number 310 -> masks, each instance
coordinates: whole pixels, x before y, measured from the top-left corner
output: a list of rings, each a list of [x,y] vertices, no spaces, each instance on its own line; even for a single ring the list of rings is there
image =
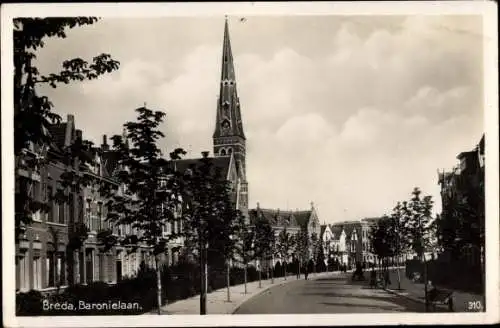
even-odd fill
[[[482,306],[481,301],[469,301],[468,304],[468,310],[482,310]]]

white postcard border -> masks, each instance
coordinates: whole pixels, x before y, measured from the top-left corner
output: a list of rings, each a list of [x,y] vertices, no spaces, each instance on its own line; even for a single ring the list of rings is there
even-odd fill
[[[3,248],[3,301],[4,324],[9,327],[77,327],[82,326],[95,327],[142,326],[199,326],[242,325],[251,326],[274,325],[296,325],[301,326],[324,325],[377,325],[400,324],[470,324],[493,323],[499,321],[499,222],[498,127],[498,53],[496,3],[489,1],[466,1],[436,2],[303,2],[285,3],[266,2],[250,3],[152,3],[50,4],[18,4],[2,5],[2,106],[2,188]],[[162,316],[154,315],[126,316],[15,317],[15,294],[12,282],[15,278],[13,222],[14,194],[13,127],[12,123],[13,83],[10,69],[13,61],[11,19],[18,16],[78,16],[83,15],[109,17],[196,16],[200,15],[209,16],[235,15],[408,15],[419,14],[434,15],[457,14],[469,15],[474,14],[483,16],[484,46],[485,99],[486,189],[486,276],[487,286],[486,295],[487,311],[483,313],[436,313],[416,314],[412,313],[390,314],[323,314],[289,315],[209,315],[205,316],[189,315]]]

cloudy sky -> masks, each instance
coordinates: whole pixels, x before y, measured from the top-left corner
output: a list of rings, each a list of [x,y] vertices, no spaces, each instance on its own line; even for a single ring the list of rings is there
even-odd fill
[[[250,205],[286,209],[309,208],[311,200],[315,203],[322,222],[333,222],[381,215],[390,211],[397,201],[409,198],[412,187],[417,186],[434,197],[436,212],[441,208],[436,169],[448,169],[456,164],[456,154],[474,148],[483,131],[482,21],[480,16],[441,16],[354,16],[248,17],[244,23],[237,17],[229,17],[231,39],[247,144],[247,165]],[[188,157],[196,157],[205,149],[211,150],[220,72],[224,16],[212,17],[125,19],[104,19],[94,25],[69,31],[67,39],[49,40],[38,56],[38,64],[43,74],[57,70],[63,60],[75,57],[89,59],[102,52],[109,53],[122,63],[119,71],[97,80],[41,90],[53,101],[58,114],[75,114],[77,127],[83,130],[86,138],[100,143],[102,135],[120,133],[123,122],[134,119],[134,109],[146,103],[149,108],[166,111],[164,151],[180,146],[188,150]]]

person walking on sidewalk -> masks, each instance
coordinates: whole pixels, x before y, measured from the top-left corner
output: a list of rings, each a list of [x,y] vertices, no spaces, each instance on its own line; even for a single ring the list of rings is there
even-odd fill
[[[374,268],[374,267],[371,268],[370,277],[370,288],[376,288],[377,286],[377,274]]]
[[[391,284],[389,271],[388,268],[386,268],[384,274],[384,285],[386,289],[387,287],[387,286]]]
[[[308,276],[309,272],[307,264],[306,266],[305,264],[304,269],[305,280],[308,280]]]

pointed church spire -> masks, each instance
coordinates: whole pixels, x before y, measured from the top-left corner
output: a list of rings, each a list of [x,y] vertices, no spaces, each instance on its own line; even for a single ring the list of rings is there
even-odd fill
[[[222,50],[222,54],[221,77],[219,95],[217,101],[217,106],[215,127],[213,135],[213,152],[215,157],[231,155],[235,166],[237,177],[237,207],[244,215],[248,221],[248,184],[246,178],[246,139],[243,130],[243,125],[240,106],[240,102],[237,91],[234,61],[230,39],[228,19],[226,15],[224,26],[224,30]]]
[[[235,81],[234,65],[232,52],[230,39],[228,23],[228,18],[226,14],[225,21],[224,35],[223,44],[223,49],[221,77],[221,81],[227,80],[228,81]]]
[[[221,75],[220,90],[217,106],[216,123],[215,129],[213,137],[215,138],[225,136],[236,136],[245,139],[243,128],[239,98],[237,92],[235,71],[234,66],[234,62],[231,45],[229,32],[228,19],[226,15],[224,30],[222,53]]]

